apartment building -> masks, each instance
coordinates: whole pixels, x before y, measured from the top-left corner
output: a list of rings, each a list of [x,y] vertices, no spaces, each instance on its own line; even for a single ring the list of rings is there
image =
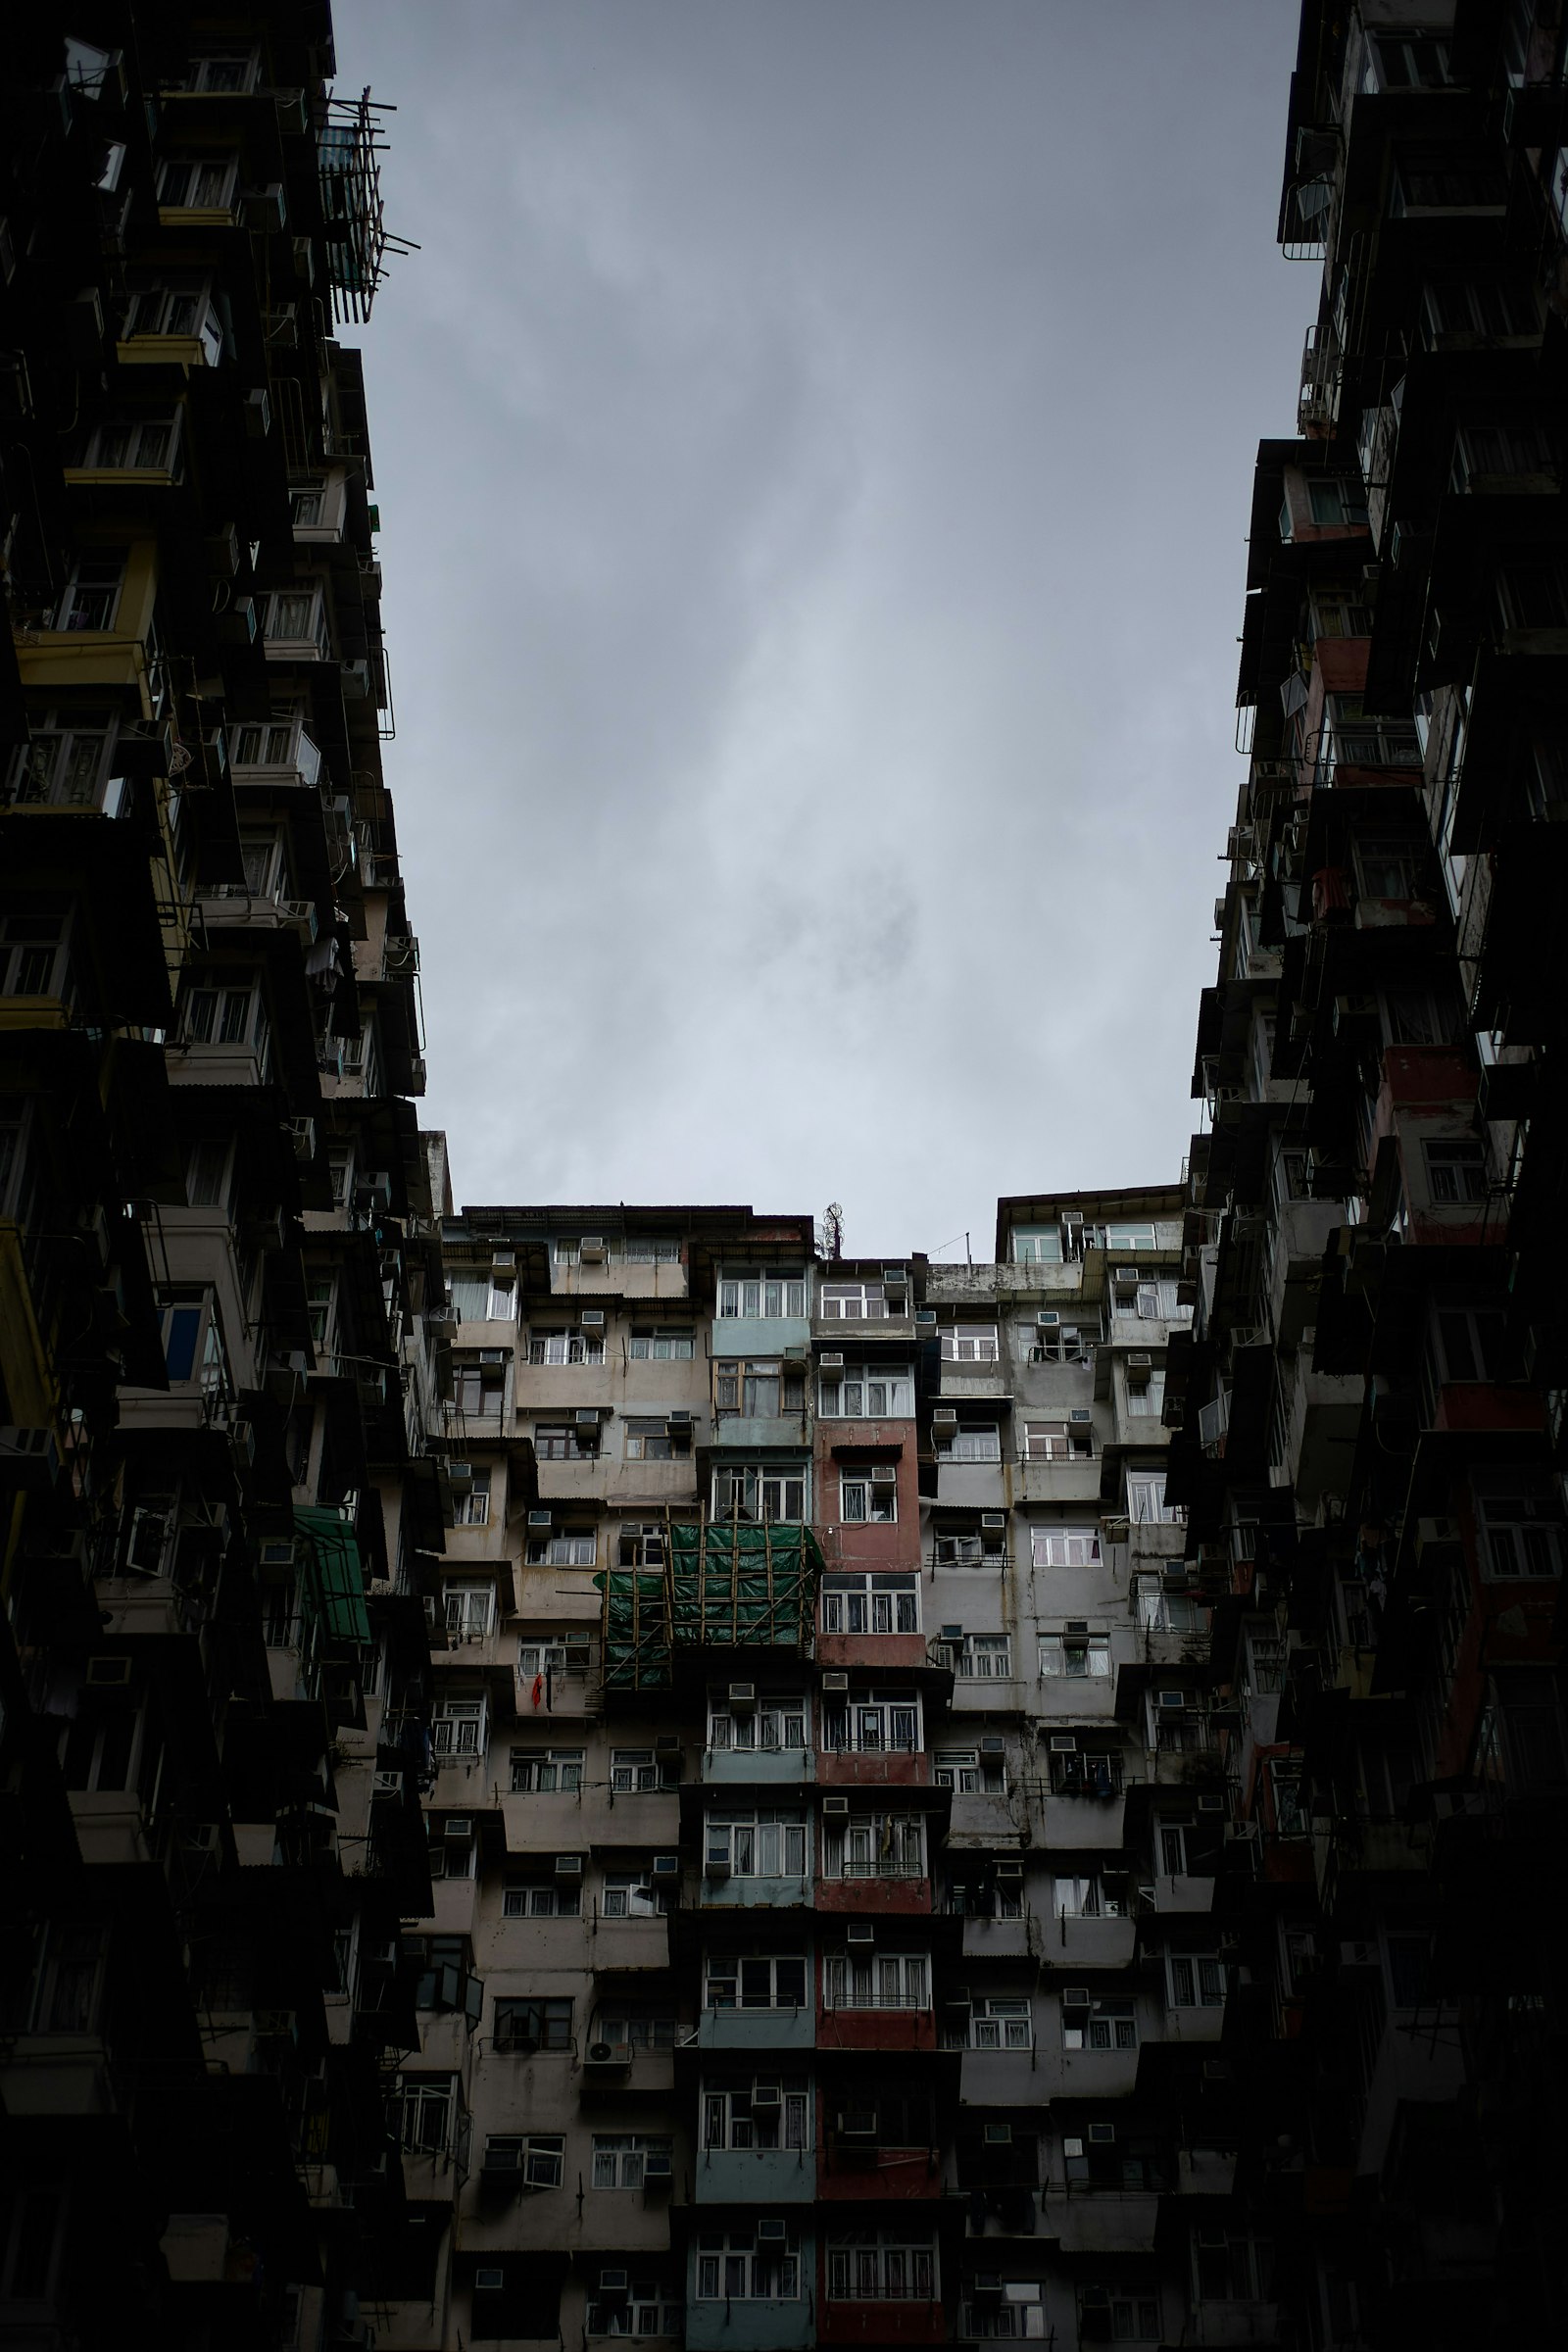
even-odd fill
[[[382,2070],[418,2033],[400,1924],[430,1901],[418,1804],[430,1661],[417,1574],[445,1536],[426,1425],[440,1389],[427,1308],[443,1307],[436,1196],[412,1099],[422,1089],[411,937],[380,754],[390,711],[360,356],[338,334],[368,310],[384,252],[374,109],[336,100],[326,9],[256,5],[218,15],[108,5],[31,8],[8,20],[0,109],[0,544],[10,625],[0,637],[0,1798],[5,1877],[0,1964],[0,2332],[11,2345],[336,2345],[368,2340],[360,2301],[403,2203]]]
[[[994,1263],[820,1259],[809,1219],[714,1208],[472,1208],[444,1227],[455,1332],[444,1477],[453,1520],[429,1611],[433,1657],[427,2001],[400,2087],[411,2275],[375,2318],[383,2344],[625,2335],[706,2348],[994,2339],[1175,2341],[1193,2303],[1189,2225],[1231,2185],[1234,2089],[1218,2049],[1227,1975],[1211,1908],[1229,1803],[1209,1688],[1208,1617],[1165,1486],[1164,1365],[1191,1318],[1181,1276],[1183,1194],[1179,1189],[1001,1201]]]
[[[1193,1088],[1207,1115],[1193,1150],[1183,1269],[1198,1306],[1168,1358],[1169,1478],[1213,1612],[1211,1664],[1236,1815],[1215,1901],[1234,1954],[1222,2045],[1249,2085],[1226,2245],[1253,2248],[1253,2340],[1330,2346],[1546,2340],[1568,2325],[1562,2260],[1544,2222],[1562,2195],[1563,1968],[1559,1928],[1565,1741],[1562,1287],[1550,1208],[1564,1185],[1560,948],[1568,702],[1568,549],[1562,514],[1565,256],[1564,23],[1556,5],[1322,8],[1307,0],[1291,98],[1280,233],[1287,256],[1322,270],[1302,364],[1298,436],[1258,450],[1238,698],[1250,761],[1228,845],[1218,975],[1201,1005]]]

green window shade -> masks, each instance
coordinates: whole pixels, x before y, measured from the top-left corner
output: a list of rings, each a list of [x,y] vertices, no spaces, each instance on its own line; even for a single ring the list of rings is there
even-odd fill
[[[328,1638],[367,1646],[370,1641],[360,1553],[351,1529],[336,1512],[318,1508],[298,1508],[295,1512],[296,1529],[306,1542],[307,1578]]]

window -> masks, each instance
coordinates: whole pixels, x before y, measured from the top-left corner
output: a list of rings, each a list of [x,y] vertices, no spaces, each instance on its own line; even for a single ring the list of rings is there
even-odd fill
[[[644,1329],[632,1331],[628,1341],[628,1355],[631,1360],[692,1360],[694,1353],[694,1335],[690,1330],[674,1329]]]
[[[107,1942],[106,1931],[99,1924],[56,1919],[46,1929],[41,1958],[33,1989],[28,2030],[39,2034],[88,2034],[97,2028]]]
[[[503,1894],[503,1916],[507,1919],[579,1918],[581,1914],[581,1885],[567,1881],[548,1882],[518,1882],[505,1887]]]
[[[542,1675],[553,1675],[572,1671],[586,1671],[591,1661],[591,1646],[585,1642],[575,1643],[531,1642],[520,1644],[517,1651],[516,1668],[519,1684],[527,1683]]]
[[[1088,1363],[1094,1336],[1086,1328],[1058,1322],[1045,1327],[1030,1319],[1016,1325],[1014,1336],[1015,1347],[1020,1356],[1031,1362]]]
[[[208,970],[191,973],[182,1000],[181,1040],[187,1045],[250,1048],[265,1068],[270,1026],[261,987],[252,972]]]
[[[1314,586],[1309,589],[1309,631],[1314,640],[1362,638],[1371,635],[1372,619],[1370,609],[1348,590]]]
[[[956,1323],[944,1327],[941,1335],[940,1349],[942,1359],[953,1362],[993,1363],[999,1360],[998,1327],[994,1324],[966,1324]]]
[[[802,1271],[731,1270],[722,1273],[717,1286],[717,1312],[720,1319],[741,1318],[751,1320],[806,1317],[806,1282]]]
[[[211,94],[249,92],[257,78],[258,63],[255,51],[233,49],[191,58],[176,79],[160,79],[160,86]]]
[[[649,1918],[668,1915],[672,1908],[671,1890],[667,1885],[656,1885],[645,1871],[606,1872],[603,1885],[602,1914],[605,1919]]]
[[[1138,1624],[1145,1632],[1167,1632],[1196,1636],[1208,1632],[1210,1612],[1196,1598],[1180,1593],[1166,1593],[1159,1577],[1145,1575],[1135,1579]]]
[[[1502,564],[1497,575],[1497,594],[1504,628],[1560,630],[1568,626],[1568,567],[1560,564],[1520,558]]]
[[[1535,337],[1541,332],[1541,320],[1533,294],[1528,288],[1487,279],[1427,284],[1424,293],[1429,341],[1437,343],[1448,337]]]
[[[538,1424],[533,1426],[532,1437],[536,1459],[542,1461],[573,1461],[598,1459],[599,1453],[597,1426],[593,1433],[580,1433],[575,1424]]]
[[[667,1544],[664,1527],[662,1522],[624,1522],[619,1531],[617,1550],[619,1567],[662,1567],[665,1562]]]
[[[938,1750],[934,1762],[933,1785],[960,1793],[1004,1793],[1006,1787],[1003,1757],[989,1754],[982,1759],[977,1748]]]
[[[1123,1251],[1152,1250],[1158,1247],[1155,1227],[1152,1222],[1138,1221],[1107,1222],[1104,1232],[1104,1248],[1109,1254]]]
[[[776,1358],[756,1360],[736,1359],[716,1360],[713,1367],[713,1390],[715,1412],[721,1418],[735,1413],[746,1418],[777,1418],[782,1414],[800,1414],[805,1408],[805,1373],[793,1373]]]
[[[1080,1567],[1100,1564],[1102,1556],[1100,1536],[1098,1528],[1036,1523],[1031,1529],[1031,1557],[1035,1567]]]
[[[808,2145],[808,2091],[804,2076],[774,2076],[724,2088],[704,2087],[701,2096],[702,2145],[705,2150],[806,2150]]]
[[[1193,2241],[1193,2268],[1195,2298],[1200,2303],[1222,2301],[1270,2301],[1273,2293],[1273,2247],[1269,2241],[1217,2229],[1196,2230]]]
[[[269,720],[232,725],[228,732],[230,761],[235,767],[275,769],[298,777],[305,785],[315,785],[320,774],[320,753],[305,729],[300,707],[274,708]]]
[[[8,779],[9,796],[18,805],[85,808],[103,807],[117,742],[116,714],[110,709],[83,706],[74,710],[62,707],[31,722],[31,741],[15,753]],[[84,601],[79,607],[71,602],[77,595],[80,564],[61,602],[59,626],[108,629],[112,626],[122,573],[119,558],[112,560],[113,581],[98,593],[96,601]],[[86,583],[81,584],[82,598],[92,600],[93,592]],[[69,616],[75,610],[92,616],[74,621]]]
[[[493,1623],[496,1595],[494,1586],[489,1584],[448,1585],[444,1592],[445,1619],[449,1639],[460,1642],[480,1642],[488,1637]]]
[[[577,1330],[532,1328],[529,1333],[527,1359],[530,1365],[551,1365],[603,1364],[605,1357],[604,1340],[600,1337]]]
[[[826,1419],[908,1419],[914,1415],[912,1368],[908,1364],[881,1365],[848,1360],[841,1371],[823,1371],[818,1384],[818,1411]]]
[[[1383,31],[1367,37],[1362,74],[1362,91],[1373,92],[1443,87],[1452,80],[1449,42],[1428,33]]]
[[[1166,1952],[1168,2001],[1171,2008],[1223,2008],[1226,1994],[1224,1967],[1217,1954]]]
[[[455,1759],[483,1757],[487,1744],[487,1706],[484,1698],[452,1695],[438,1700],[432,1719],[432,1743],[435,1756]]]
[[[586,2314],[587,2333],[616,2336],[671,2336],[679,2339],[684,2333],[684,2306],[678,2291],[657,2278],[636,2275],[624,2288],[617,2278],[613,2293],[601,2290],[597,2298],[590,2292]]]
[[[166,473],[172,467],[178,437],[178,416],[169,415],[164,416],[110,419],[97,426],[86,444],[82,462],[85,468],[96,470],[136,470]]]
[[[780,2240],[758,2241],[754,2228],[737,2227],[721,2233],[704,2229],[697,2236],[695,2272],[697,2298],[701,2301],[799,2301],[802,2297],[802,2268],[798,2237],[792,2230]]]
[[[1505,1315],[1500,1308],[1464,1306],[1453,1302],[1437,1304],[1432,1312],[1429,1348],[1432,1374],[1440,1382],[1495,1382],[1518,1375],[1517,1354],[1510,1346]]]
[[[1160,2298],[1156,2295],[1135,2294],[1102,2285],[1088,2283],[1079,2289],[1079,2340],[1087,2342],[1097,2336],[1120,2342],[1160,2340],[1163,2333]]]
[[[873,1691],[852,1701],[824,1699],[821,1742],[824,1752],[917,1753],[921,1747],[919,1702],[912,1692],[886,1693]]]
[[[1118,1917],[1123,1915],[1124,1905],[1120,1896],[1109,1891],[1098,1874],[1059,1874],[1054,1879],[1053,1909],[1057,1917]]]
[[[1390,205],[1392,217],[1400,218],[1422,212],[1503,212],[1506,207],[1506,180],[1501,171],[1489,163],[1468,161],[1455,148],[1440,148],[1406,153],[1397,159]]]
[[[212,307],[208,282],[204,277],[172,274],[158,284],[133,291],[127,302],[122,334],[123,339],[148,336],[200,340],[204,360],[209,367],[219,365],[223,355],[222,327]]]
[[[466,1490],[455,1492],[453,1497],[453,1526],[483,1527],[489,1524],[491,1473],[488,1467],[471,1466],[471,1482]]]
[[[1001,1431],[996,1421],[960,1420],[956,1430],[944,1437],[941,1432],[936,1433],[936,1443],[943,1459],[950,1462],[1000,1463],[1002,1457]]]
[[[944,1908],[950,1915],[976,1918],[1020,1919],[1025,1915],[1021,1880],[1000,1884],[992,1874],[972,1878],[954,1878],[949,1882]],[[988,1868],[983,1861],[978,1866],[984,1874]]]
[[[659,2155],[666,2160],[670,2157],[672,2144],[668,2136],[634,2134],[596,2134],[592,2142],[592,2185],[596,2188],[638,2188],[644,2184],[646,2160],[651,2155]]]
[[[620,1747],[612,1750],[611,1777],[612,1792],[619,1794],[656,1791],[660,1785],[660,1773],[652,1748]]]
[[[1111,1674],[1110,1641],[1107,1635],[1077,1634],[1069,1631],[1059,1635],[1042,1635],[1039,1640],[1040,1674],[1043,1679],[1105,1679]]]
[[[598,2019],[593,2038],[635,2049],[673,2049],[682,2031],[679,2022],[672,2012],[650,2009],[628,2009],[621,2012],[602,2012]]]
[[[880,1477],[869,1470],[842,1474],[840,1480],[840,1519],[843,1524],[891,1524],[897,1521],[897,1489],[895,1476]]]
[[[1089,1457],[1092,1452],[1092,1436],[1088,1426],[1072,1424],[1065,1420],[1044,1421],[1031,1420],[1024,1424],[1023,1459],[1032,1462],[1066,1461],[1076,1456]]]
[[[185,1149],[185,1187],[187,1203],[194,1207],[209,1206],[225,1207],[227,1199],[227,1183],[231,1151],[229,1139],[223,1135],[194,1138]],[[313,1340],[316,1335],[313,1313]]]
[[[667,1421],[662,1417],[629,1417],[623,1423],[625,1458],[629,1460],[671,1460],[682,1456],[687,1449],[678,1446],[670,1433]]]
[[[714,1469],[712,1489],[712,1512],[717,1517],[772,1524],[805,1520],[807,1486],[805,1465],[784,1469],[754,1463],[721,1466]]]
[[[561,2134],[491,2134],[486,2137],[482,2167],[485,2175],[516,2174],[530,2188],[560,2188],[564,2179],[564,2138]]]
[[[1013,1229],[1011,1236],[1013,1261],[1020,1263],[1061,1263],[1063,1258],[1060,1227],[1053,1226]]]
[[[1450,486],[1460,495],[1486,483],[1489,478],[1534,476],[1555,481],[1559,468],[1559,452],[1545,424],[1538,418],[1525,417],[1501,421],[1467,420],[1458,430],[1455,441]]]
[[[319,529],[326,520],[326,494],[323,488],[293,488],[290,493],[290,511],[291,526],[294,531]]]
[[[325,660],[330,650],[325,608],[321,590],[318,584],[275,590],[258,600],[260,624],[268,649],[285,646],[312,649],[317,656]]]
[[[516,1312],[516,1291],[513,1285],[495,1285],[486,1274],[449,1272],[448,1284],[453,1311],[460,1322],[492,1321],[513,1321]],[[543,1356],[535,1358],[530,1354],[529,1361],[544,1361]]]
[[[852,1814],[847,1822],[823,1819],[822,1876],[829,1879],[921,1879],[925,1869],[923,1817],[879,1813]]]
[[[178,1292],[160,1302],[160,1323],[168,1377],[172,1387],[197,1383],[203,1396],[215,1401],[229,1396],[231,1387],[217,1301],[211,1292]]]
[[[1126,1408],[1130,1415],[1162,1418],[1165,1374],[1163,1369],[1152,1369],[1145,1385],[1142,1389],[1127,1388]]]
[[[1052,1793],[1058,1795],[1109,1798],[1121,1792],[1123,1781],[1122,1759],[1116,1751],[1085,1749],[1063,1752],[1053,1747],[1050,1760]]]
[[[389,2126],[402,2148],[412,2153],[442,2154],[450,2152],[454,2143],[454,2122],[458,2110],[457,2080],[449,2075],[415,2076],[403,2075],[390,2100]]]
[[[1165,1502],[1166,1473],[1129,1472],[1126,1483],[1127,1515],[1136,1524],[1183,1524],[1186,1516],[1185,1506]]]
[[[939,2289],[935,2239],[914,2237],[905,2232],[884,2234],[870,2230],[832,2233],[827,2242],[827,2297],[835,2301],[935,2301]]]
[[[730,1709],[726,1688],[720,1687],[710,1693],[708,1745],[716,1752],[779,1752],[786,1749],[805,1750],[807,1743],[808,1700],[799,1692],[759,1691],[756,1705]]]
[[[1029,2050],[1033,2047],[1033,2032],[1030,2002],[1026,1996],[987,1996],[977,1999],[973,2004],[966,2033],[959,2037],[967,2046],[976,2049]]]
[[[944,1532],[935,1532],[933,1540],[933,1564],[942,1567],[1005,1567],[1007,1558],[1006,1529],[988,1529],[972,1522],[963,1526],[947,1524]]]
[[[682,1260],[682,1249],[678,1239],[666,1237],[627,1237],[618,1252],[626,1264],[679,1264]]]
[[[711,1952],[708,1954],[705,2004],[709,2009],[802,2009],[808,2004],[808,1964],[803,1954],[726,1956]]]
[[[860,1635],[918,1633],[919,1627],[918,1578],[913,1574],[897,1572],[861,1574],[830,1573],[822,1578],[821,1624],[823,1633]]]
[[[593,1567],[597,1557],[597,1536],[592,1528],[564,1529],[551,1535],[530,1538],[527,1546],[527,1565]]]
[[[1541,1581],[1562,1576],[1566,1538],[1561,1497],[1549,1474],[1494,1472],[1472,1480],[1479,1528],[1481,1564],[1484,1577],[1492,1581]]]
[[[493,1418],[503,1411],[506,1383],[506,1363],[502,1351],[498,1349],[455,1359],[454,1368],[455,1385],[454,1411],[464,1419]]]
[[[863,1953],[857,1951],[823,1956],[824,2005],[831,2010],[896,2009],[925,2011],[931,2007],[931,1977],[929,1955],[892,1952]]]
[[[1430,1200],[1435,1204],[1483,1203],[1489,1195],[1485,1145],[1465,1138],[1423,1143]]]
[[[551,1747],[538,1750],[513,1749],[511,1756],[511,1788],[513,1793],[579,1793],[582,1787],[584,1751],[581,1747]]]
[[[946,1645],[958,1679],[981,1680],[1010,1680],[1012,1668],[1010,1636],[1004,1634],[965,1633],[956,1642],[949,1641]]]
[[[494,2049],[524,2054],[533,2051],[568,2051],[572,2046],[573,2001],[568,1997],[513,1997],[496,1999],[494,2015]]]
[[[27,2328],[27,2315],[15,2307],[55,2303],[65,2252],[68,2194],[64,2188],[20,2182],[0,2204],[0,2307],[15,2314],[7,2328],[41,2335],[45,2328]]]
[[[824,1281],[819,1286],[816,1312],[820,1320],[878,1320],[887,1318],[890,1311],[885,1286],[880,1282]],[[901,1293],[898,1312],[903,1313],[903,1297]]]
[[[1130,2000],[1100,2000],[1092,2003],[1088,2011],[1062,2010],[1062,2043],[1066,2051],[1092,2051],[1132,2050],[1138,2045],[1135,2004]]]
[[[807,1868],[807,1833],[805,1815],[799,1812],[728,1809],[708,1815],[704,1865],[709,1875],[741,1878],[803,1877]]]

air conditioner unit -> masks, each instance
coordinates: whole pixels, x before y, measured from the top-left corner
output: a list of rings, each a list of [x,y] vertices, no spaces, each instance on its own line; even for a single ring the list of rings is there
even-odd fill
[[[665,2151],[649,2151],[644,2158],[643,2175],[645,2184],[669,2182],[673,2176],[672,2157]]]
[[[693,1425],[693,1415],[689,1409],[674,1409],[668,1413],[666,1425],[670,1434],[689,1433]]]
[[[1182,1711],[1188,1706],[1188,1694],[1182,1690],[1160,1690],[1154,1695],[1156,1707],[1162,1711]]]
[[[751,2104],[754,2112],[769,2112],[782,2106],[780,2085],[775,2082],[756,2082],[751,2095]]]
[[[600,1427],[600,1415],[597,1408],[578,1408],[574,1415],[574,1425],[578,1435],[591,1434],[597,1440]]]
[[[1076,1736],[1054,1734],[1049,1738],[1049,1750],[1053,1753],[1076,1755],[1078,1747]]]
[[[531,1532],[549,1532],[554,1527],[554,1513],[548,1509],[530,1509],[527,1514],[527,1527]]]
[[[629,2294],[629,2272],[623,2269],[605,2269],[599,2274],[598,2288],[601,2298],[623,2298]]]
[[[757,2243],[781,2244],[787,2242],[788,2225],[783,2219],[766,2218],[758,2220],[756,2226],[756,2239]]]
[[[818,1358],[821,1370],[842,1370],[845,1363],[845,1354],[841,1351],[823,1351]]]
[[[473,1471],[471,1463],[465,1459],[449,1458],[444,1465],[448,1486],[456,1493],[467,1492],[473,1487]]]
[[[604,1237],[596,1235],[582,1237],[579,1246],[579,1260],[584,1263],[600,1263],[605,1261],[607,1254],[606,1243]]]
[[[810,1357],[805,1350],[787,1350],[782,1357],[783,1370],[789,1374],[804,1374],[810,1369]]]
[[[1060,1994],[1061,2004],[1064,2009],[1088,2009],[1091,2004],[1091,1996],[1088,1986],[1064,1986]]]
[[[943,1997],[943,2006],[955,2010],[971,2010],[973,2005],[970,1987],[966,1984],[955,1984],[949,1988]]]
[[[1043,1330],[1054,1330],[1059,1327],[1061,1318],[1058,1310],[1038,1310],[1035,1320],[1037,1328]]]
[[[999,1886],[1020,1886],[1024,1876],[1022,1862],[1015,1860],[1001,1860],[996,1864],[995,1875],[996,1882]]]
[[[950,1623],[940,1626],[940,1639],[944,1643],[961,1643],[963,1637],[962,1625]]]
[[[514,1250],[497,1248],[492,1250],[491,1267],[492,1278],[514,1276],[516,1268],[516,1257]]]
[[[662,1757],[680,1757],[684,1751],[682,1741],[678,1735],[666,1734],[657,1736],[655,1742],[656,1755]]]
[[[848,1797],[840,1795],[829,1795],[823,1799],[823,1813],[825,1818],[836,1819],[847,1818],[850,1809]]]
[[[975,2275],[972,2283],[972,2291],[975,2297],[982,2298],[1000,2297],[1003,2289],[1003,2282],[1000,2275],[985,2273]]]
[[[603,1333],[606,1327],[606,1312],[602,1309],[584,1309],[580,1316],[580,1326],[585,1333]]]
[[[84,1680],[89,1687],[104,1688],[126,1688],[132,1681],[132,1660],[127,1656],[96,1655],[87,1659]]]
[[[957,1427],[957,1412],[950,1407],[940,1407],[933,1411],[932,1426],[934,1431],[947,1432],[956,1432]]]
[[[838,1693],[848,1694],[850,1679],[846,1672],[828,1671],[821,1675],[821,1688],[824,1694]]]
[[[583,1857],[581,1853],[556,1854],[554,1861],[554,1877],[562,1881],[580,1880],[583,1875]]]
[[[1223,1814],[1226,1808],[1226,1798],[1222,1795],[1208,1794],[1200,1796],[1198,1800],[1198,1809],[1200,1813]]]
[[[652,1860],[652,1875],[655,1880],[678,1878],[680,1870],[680,1858],[678,1854],[658,1854]]]
[[[1108,2123],[1091,2123],[1088,2128],[1088,2137],[1091,2144],[1100,2145],[1114,2144],[1116,2136],[1115,2127]]]
[[[295,1562],[295,1545],[292,1538],[269,1538],[261,1541],[256,1548],[259,1568],[274,1570],[291,1570]]]
[[[981,1512],[980,1523],[982,1531],[988,1533],[1005,1533],[1007,1521],[1005,1512],[994,1511]]]
[[[445,1821],[442,1834],[446,1838],[465,1840],[470,1838],[473,1833],[473,1822],[471,1817],[450,1816]]]
[[[981,1738],[978,1743],[979,1753],[983,1755],[1001,1755],[1004,1753],[1004,1740],[1002,1736],[990,1735]]]
[[[926,1336],[934,1336],[938,1326],[938,1318],[934,1310],[916,1310],[913,1320],[916,1331]]]
[[[874,1925],[869,1921],[856,1920],[848,1923],[846,1930],[846,1942],[850,1947],[862,1947],[873,1945],[875,1938]]]
[[[724,1880],[730,1876],[730,1857],[727,1840],[724,1844],[709,1846],[705,1868],[706,1876],[711,1880]]]
[[[748,1682],[739,1682],[728,1685],[727,1699],[730,1711],[754,1709],[758,1700],[756,1685]]]
[[[877,2135],[877,2116],[874,2110],[847,2111],[836,2116],[836,2132],[841,2139],[867,2142],[875,2142]]]
[[[1092,1408],[1086,1407],[1070,1408],[1069,1420],[1072,1425],[1086,1426],[1091,1424],[1093,1419]]]
[[[488,2265],[477,2267],[474,2274],[474,2288],[477,2293],[503,2291],[505,2284],[505,2271],[501,2266]]]
[[[872,1467],[870,1473],[870,1483],[874,1489],[889,1490],[896,1489],[898,1476],[897,1466],[893,1464],[877,1464]]]
[[[620,2043],[597,2042],[589,2045],[585,2057],[585,2071],[612,2072],[623,2071],[630,2065],[633,2052],[630,2044]]]
[[[1010,2146],[1012,2141],[1012,2129],[1009,2123],[987,2123],[983,2128],[983,2143],[988,2146]]]

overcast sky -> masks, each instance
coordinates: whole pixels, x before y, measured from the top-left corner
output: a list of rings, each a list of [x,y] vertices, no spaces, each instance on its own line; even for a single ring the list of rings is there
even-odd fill
[[[1193,1125],[1192,1048],[1238,777],[1233,703],[1254,443],[1291,428],[1313,276],[1273,243],[1297,0],[336,0],[340,84],[396,104],[383,181],[389,225],[423,249],[394,265],[364,337],[398,733],[388,752],[429,1030],[425,1123],[447,1129],[459,1202],[710,1200],[795,1211],[844,1202],[849,1250],[988,1254],[998,1193],[1174,1181]]]

